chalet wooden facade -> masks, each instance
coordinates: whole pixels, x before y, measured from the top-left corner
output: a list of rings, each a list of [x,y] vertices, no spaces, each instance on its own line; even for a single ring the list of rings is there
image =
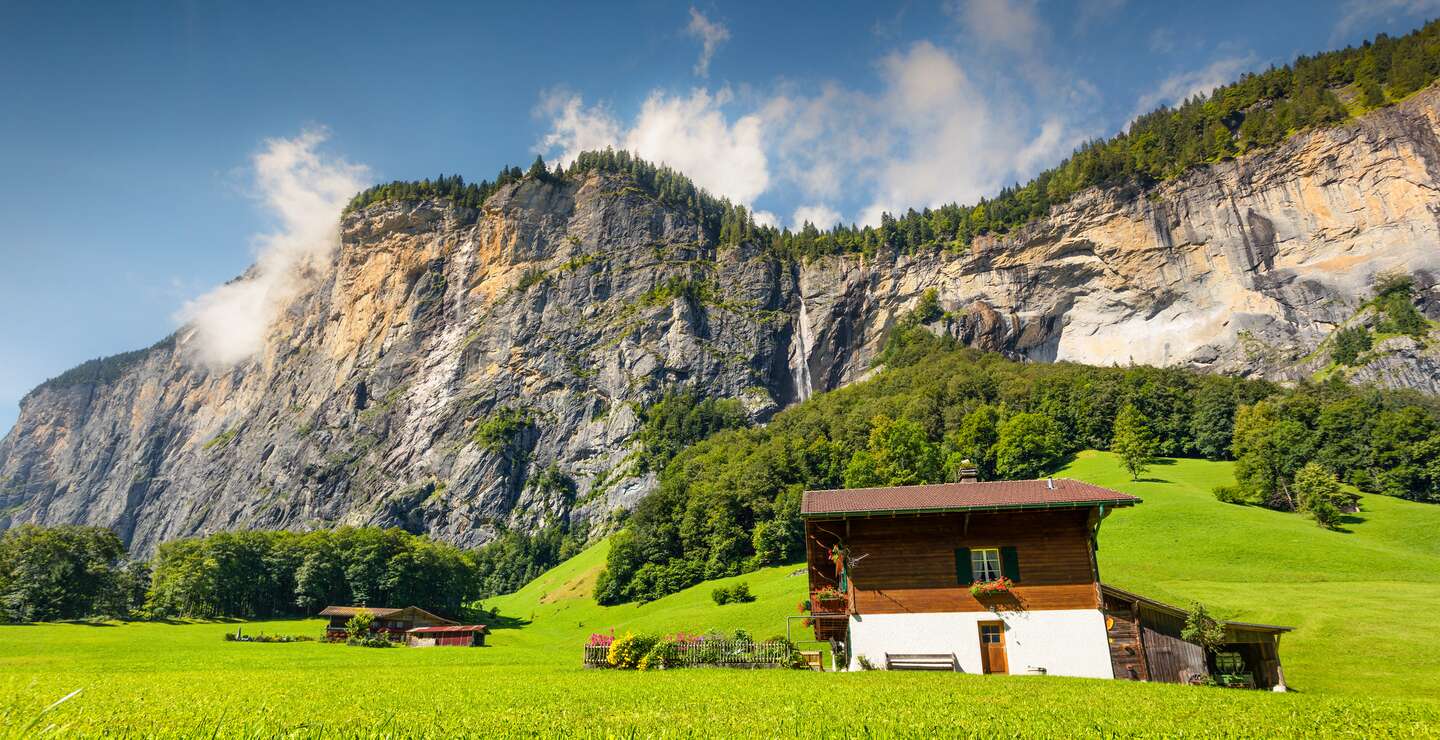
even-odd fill
[[[398,608],[355,606],[328,606],[318,614],[329,619],[326,629],[325,638],[331,640],[342,640],[346,638],[346,623],[359,612],[366,611],[373,615],[372,631],[393,641],[405,641],[410,630],[419,627],[429,627],[457,625],[454,621],[446,619],[414,606]]]
[[[1074,480],[1061,479],[980,483],[968,475],[961,483],[805,492],[802,503],[811,598],[808,602],[817,637],[842,649],[854,669],[863,658],[872,665],[892,667],[939,666],[974,673],[1025,673],[1147,680],[1160,660],[1145,662],[1132,673],[1131,663],[1116,657],[1114,639],[1130,624],[1168,634],[1153,616],[1146,624],[1118,619],[1119,598],[1102,586],[1096,556],[1096,538],[1102,522],[1113,510],[1141,503],[1137,497]],[[1279,665],[1273,646],[1253,655],[1254,665]]]

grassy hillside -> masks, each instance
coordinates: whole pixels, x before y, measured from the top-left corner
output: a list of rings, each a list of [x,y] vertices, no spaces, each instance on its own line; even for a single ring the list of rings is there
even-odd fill
[[[1198,598],[1223,617],[1297,627],[1282,639],[1282,658],[1290,685],[1306,692],[1426,697],[1440,676],[1440,648],[1431,637],[1440,632],[1440,507],[1364,494],[1361,513],[1349,517],[1340,532],[1324,530],[1300,515],[1220,503],[1209,493],[1214,485],[1233,482],[1230,463],[1172,458],[1152,467],[1140,482],[1132,481],[1109,453],[1084,452],[1058,473],[1142,496],[1144,504],[1112,513],[1101,528],[1099,557],[1104,581],[1182,606]],[[577,644],[593,631],[664,630],[743,627],[760,636],[784,633],[784,617],[793,614],[806,586],[795,566],[776,567],[736,578],[708,582],[645,605],[598,606],[587,595],[605,560],[602,542],[511,595],[487,601],[505,614],[532,620],[522,639]],[[750,584],[757,602],[716,608],[708,595],[714,587],[739,580]]]
[[[1362,496],[1362,511],[1349,517],[1340,532],[1326,531],[1302,516],[1216,502],[1209,490],[1216,484],[1231,482],[1229,463],[1180,459],[1152,467],[1141,482],[1131,482],[1108,453],[1084,452],[1060,474],[1140,495],[1145,504],[1115,513],[1102,525],[1099,554],[1103,579],[1118,586],[1181,605],[1196,598],[1212,605],[1225,617],[1295,626],[1296,632],[1282,639],[1281,652],[1288,679],[1304,690],[1429,697],[1440,674],[1440,648],[1434,639],[1440,628],[1440,507],[1375,495]]]
[[[580,647],[591,632],[632,629],[660,631],[744,628],[761,637],[782,633],[806,587],[794,564],[704,584],[644,605],[597,606],[588,593],[605,559],[606,543],[597,544],[513,594],[490,601],[506,618],[483,649],[379,650],[320,644],[239,644],[220,641],[236,625],[224,623],[0,626],[0,724],[14,732],[52,701],[79,688],[83,692],[40,719],[38,727],[54,726],[55,734],[208,735],[597,735],[944,735],[1436,736],[1440,713],[1432,688],[1440,675],[1440,655],[1425,639],[1440,632],[1440,553],[1432,533],[1440,530],[1440,508],[1371,496],[1347,533],[1326,532],[1299,516],[1217,503],[1207,490],[1229,476],[1229,464],[1182,460],[1154,467],[1144,482],[1130,483],[1109,455],[1087,452],[1063,473],[1140,494],[1145,504],[1115,513],[1101,529],[1101,569],[1108,582],[1179,603],[1202,597],[1226,616],[1298,626],[1281,644],[1287,673],[1299,693],[1283,694],[1063,678],[697,669],[652,674],[582,669]],[[716,608],[710,589],[735,580],[748,582],[757,601]],[[321,621],[245,624],[246,631],[319,634]]]

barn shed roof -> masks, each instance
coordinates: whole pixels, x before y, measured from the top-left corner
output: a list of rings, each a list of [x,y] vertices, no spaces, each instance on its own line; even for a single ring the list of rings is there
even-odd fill
[[[1107,506],[1130,506],[1142,501],[1138,497],[1071,479],[1058,478],[1040,480],[968,482],[907,486],[805,491],[800,514],[806,517],[833,516],[865,516],[909,513],[1018,510]]]
[[[1151,608],[1183,620],[1187,616],[1187,611],[1177,606],[1150,598],[1107,584],[1101,584],[1102,593],[1106,596],[1126,602],[1131,602]],[[1281,633],[1293,631],[1293,627],[1269,624],[1219,620],[1222,625],[1234,631],[1240,632]]]
[[[483,625],[451,625],[447,626],[439,626],[421,627],[413,628],[407,631],[410,634],[449,633],[488,632],[487,626]]]

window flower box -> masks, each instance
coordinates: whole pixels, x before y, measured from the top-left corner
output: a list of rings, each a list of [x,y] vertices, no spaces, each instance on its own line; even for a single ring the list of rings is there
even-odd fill
[[[974,597],[979,598],[998,596],[1007,596],[1013,594],[1014,584],[1008,577],[1001,576],[1000,578],[986,581],[977,581],[971,585],[970,592]]]

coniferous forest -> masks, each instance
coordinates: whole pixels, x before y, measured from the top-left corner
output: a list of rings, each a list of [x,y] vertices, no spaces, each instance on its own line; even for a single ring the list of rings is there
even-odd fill
[[[640,502],[625,527],[612,538],[607,567],[596,586],[596,599],[605,604],[658,598],[702,581],[794,560],[804,552],[798,508],[803,490],[946,482],[963,463],[977,467],[982,480],[1033,478],[1051,474],[1073,453],[1086,449],[1110,449],[1140,465],[1158,455],[1234,460],[1238,486],[1216,489],[1220,500],[1306,514],[1322,526],[1335,526],[1342,485],[1419,501],[1440,502],[1440,401],[1420,393],[1356,387],[1339,380],[1287,389],[1268,382],[1204,374],[1180,368],[1124,367],[1021,363],[957,346],[918,327],[894,333],[886,351],[891,367],[872,380],[815,397],[780,413],[764,427],[722,431],[681,451],[663,470],[656,490]]]
[[[388,200],[448,199],[474,209],[502,185],[528,177],[573,179],[591,171],[626,175],[660,200],[691,214],[710,239],[720,244],[756,243],[787,259],[811,259],[830,254],[895,252],[902,253],[966,249],[977,236],[1007,234],[1091,187],[1143,187],[1178,176],[1196,167],[1271,146],[1298,132],[1337,124],[1407,97],[1440,78],[1440,23],[1437,19],[1402,37],[1379,36],[1357,47],[1300,57],[1289,64],[1246,75],[1205,95],[1140,115],[1121,134],[1085,143],[1061,164],[972,205],[950,204],[882,216],[880,225],[806,224],[795,230],[757,225],[745,207],[711,195],[676,170],[648,163],[625,151],[583,152],[565,170],[550,172],[539,159],[527,172],[517,167],[504,167],[493,182],[466,183],[458,175],[375,186],[355,196],[346,211]]]

